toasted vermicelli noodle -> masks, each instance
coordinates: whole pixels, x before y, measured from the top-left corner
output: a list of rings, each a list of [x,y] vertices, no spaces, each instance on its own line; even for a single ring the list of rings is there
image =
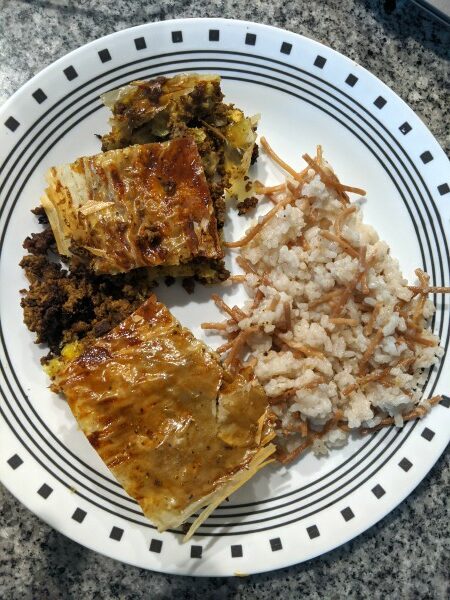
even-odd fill
[[[241,239],[226,245],[239,251],[237,263],[243,272],[237,281],[245,286],[250,299],[240,308],[230,308],[216,296],[214,301],[232,318],[217,327],[217,331],[228,336],[228,342],[220,348],[226,364],[237,370],[245,353],[253,361],[255,374],[268,395],[276,430],[279,461],[288,462],[310,447],[319,454],[344,444],[349,431],[368,433],[382,427],[421,417],[440,400],[440,395],[427,400],[422,398],[422,387],[426,377],[424,370],[437,362],[442,354],[438,339],[427,326],[435,308],[427,294],[450,292],[450,287],[430,285],[429,276],[420,269],[416,271],[418,284],[408,285],[386,243],[380,240],[372,228],[363,223],[359,204],[350,202],[347,193],[364,194],[364,190],[341,184],[329,165],[324,160],[320,147],[314,159],[304,154],[308,167],[300,172],[285,163],[263,138],[261,145],[289,176],[285,184],[258,189],[269,194],[276,190],[276,203]]]

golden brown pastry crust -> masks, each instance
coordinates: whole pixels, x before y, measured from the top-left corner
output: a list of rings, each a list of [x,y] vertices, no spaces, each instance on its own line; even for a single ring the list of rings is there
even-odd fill
[[[222,368],[215,354],[178,323],[165,306],[151,296],[140,308],[107,335],[95,341],[55,378],[55,389],[63,391],[79,425],[101,457],[127,492],[139,502],[145,515],[162,529],[177,526],[202,506],[211,503],[226,490],[232,491],[255,472],[254,464],[261,450],[261,423],[267,408],[267,398],[261,387],[243,374],[232,379]],[[272,452],[266,448],[261,463]]]
[[[118,273],[141,267],[170,266],[184,264],[195,258],[221,259],[223,255],[217,230],[217,221],[195,141],[190,137],[176,139],[169,142],[138,145],[89,157],[82,157],[71,164],[51,168],[47,176],[49,186],[41,200],[55,235],[59,253],[68,256],[75,254],[84,261],[97,273]]]

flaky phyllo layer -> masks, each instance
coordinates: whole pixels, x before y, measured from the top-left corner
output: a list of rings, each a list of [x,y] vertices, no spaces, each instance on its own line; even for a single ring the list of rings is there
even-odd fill
[[[107,150],[138,144],[167,140],[190,135],[197,143],[212,197],[218,211],[223,213],[223,194],[243,200],[249,193],[246,177],[251,162],[256,140],[256,128],[259,116],[246,117],[240,109],[223,101],[220,75],[201,75],[195,74],[181,74],[171,78],[159,77],[145,81],[136,81],[102,96],[104,103],[112,111],[111,131],[102,137],[102,149]]]
[[[51,168],[47,174],[48,186],[42,198],[42,206],[33,211],[44,228],[23,241],[28,254],[20,261],[31,287],[23,292],[24,320],[29,330],[36,333],[36,341],[48,345],[52,355],[59,355],[63,347],[87,337],[92,339],[109,331],[138,307],[161,278],[171,285],[173,278],[182,278],[186,290],[193,291],[194,280],[204,283],[218,283],[230,277],[223,259],[221,232],[225,218],[225,196],[238,198],[253,193],[247,175],[248,166],[256,157],[256,117],[247,118],[236,106],[224,103],[219,76],[188,74],[170,78],[160,77],[147,81],[137,81],[103,95],[103,100],[111,111],[111,131],[102,137],[102,154],[80,158],[72,163]],[[252,206],[255,198],[249,197],[247,205]]]
[[[169,79],[161,77],[148,81],[138,81],[103,95],[103,101],[112,110],[111,131],[102,138],[103,153],[78,159],[72,163],[51,168],[47,174],[48,186],[41,200],[50,222],[59,253],[76,264],[80,261],[97,274],[124,273],[140,267],[158,267],[150,274],[152,278],[169,275],[179,277],[195,276],[206,283],[226,279],[219,233],[224,224],[226,196],[242,200],[251,194],[251,186],[246,175],[254,155],[257,117],[247,118],[238,108],[224,103],[218,76],[190,74]]]
[[[190,138],[181,138],[169,142],[138,145],[78,159],[73,163],[50,169],[47,178],[49,185],[41,200],[48,216],[56,239],[59,253],[65,256],[76,255],[87,263],[97,273],[118,273],[141,267],[170,266],[182,264],[196,258],[220,259],[223,255],[218,234],[214,209],[195,142]]]
[[[266,463],[276,448],[269,442],[274,435],[266,419],[268,404],[266,394],[246,370],[234,377],[223,369],[216,355],[178,322],[164,305],[151,296],[142,306],[111,332],[86,347],[78,357],[66,363],[60,362],[54,382],[54,390],[63,392],[81,428],[108,467],[127,492],[139,502],[145,515],[162,530],[178,526],[199,509],[206,507],[205,512],[192,524],[191,534],[218,504],[249,479]]]

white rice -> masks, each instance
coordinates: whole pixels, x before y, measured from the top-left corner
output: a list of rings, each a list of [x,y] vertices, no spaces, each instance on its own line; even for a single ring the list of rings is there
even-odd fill
[[[342,390],[358,382],[361,362],[373,334],[366,335],[364,329],[372,313],[363,311],[352,295],[338,317],[356,320],[356,325],[336,325],[330,322],[330,302],[310,308],[308,304],[319,299],[337,286],[342,288],[350,284],[361,269],[359,259],[348,255],[339,244],[322,237],[319,224],[306,228],[308,204],[330,220],[321,228],[333,232],[332,223],[344,207],[333,187],[327,187],[312,169],[308,172],[308,183],[302,184],[300,198],[279,211],[239,253],[253,266],[256,274],[248,273],[244,281],[250,300],[241,308],[248,316],[237,323],[240,331],[256,325],[261,329],[249,337],[247,342],[251,356],[256,357],[255,374],[273,403],[272,409],[277,419],[278,444],[288,453],[305,441],[305,434],[288,432],[303,422],[308,424],[309,433],[322,430],[338,410],[345,427],[335,426],[311,445],[315,454],[326,454],[329,448],[342,446],[346,441],[348,429],[373,428],[385,417],[393,417],[396,425],[402,426],[403,416],[421,402],[421,387],[426,377],[424,370],[437,362],[442,353],[438,338],[427,329],[420,333],[435,344],[431,347],[397,340],[407,328],[404,316],[399,315],[398,300],[409,302],[413,295],[386,243],[380,240],[372,227],[363,223],[359,204],[355,203],[356,211],[346,219],[341,231],[343,237],[357,250],[366,245],[366,261],[376,256],[376,263],[367,271],[367,284],[370,292],[362,301],[370,310],[380,302],[381,307],[373,325],[373,332],[382,329],[383,337],[368,361],[366,373],[394,366],[400,359],[413,359],[408,369],[403,367],[391,368],[388,385],[375,380],[345,395]],[[323,356],[305,356],[277,342],[276,334],[288,343],[301,344],[320,352]],[[283,334],[285,304],[290,306],[292,326]],[[427,322],[433,314],[435,305],[427,299],[422,313]],[[252,308],[253,300],[259,290],[264,297],[257,308]],[[325,380],[314,387],[304,387],[319,376]],[[308,246],[306,250],[295,242],[303,235]],[[416,300],[406,309],[412,311]],[[360,282],[355,289],[361,291]],[[282,399],[288,390],[291,394]]]

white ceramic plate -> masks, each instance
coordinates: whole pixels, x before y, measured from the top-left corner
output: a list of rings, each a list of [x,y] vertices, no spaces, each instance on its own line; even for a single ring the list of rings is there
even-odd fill
[[[1,242],[0,283],[1,318],[0,361],[0,477],[5,486],[31,510],[60,531],[80,543],[119,560],[157,571],[195,575],[226,575],[261,572],[303,561],[336,547],[367,529],[401,502],[424,477],[449,442],[450,420],[449,397],[422,421],[407,424],[403,430],[387,429],[357,441],[321,460],[307,454],[287,470],[268,468],[217,510],[188,545],[176,531],[160,535],[112,477],[79,430],[65,403],[47,389],[48,382],[38,363],[43,352],[23,324],[18,291],[27,284],[18,264],[23,254],[21,242],[37,225],[29,210],[37,205],[44,183],[43,174],[49,166],[99,151],[99,142],[93,134],[107,132],[108,113],[99,100],[99,94],[135,79],[187,71],[221,73],[226,97],[250,114],[261,113],[260,131],[287,160],[296,165],[302,152],[313,152],[318,142],[343,181],[366,188],[365,218],[387,240],[409,278],[417,266],[427,269],[436,285],[449,285],[449,239],[450,200],[447,158],[423,123],[393,92],[363,68],[323,45],[289,32],[257,24],[216,19],[192,19],[149,24],[113,34],[85,46],[59,60],[31,80],[4,105],[0,112],[0,228]],[[217,320],[218,314],[209,298],[213,290],[197,286],[195,296],[189,296],[179,287],[160,287],[158,293],[180,320],[201,338],[200,322]],[[446,354],[440,366],[432,370],[423,394],[448,393],[450,362],[447,353],[449,338],[449,310],[438,296],[434,330],[441,335]],[[256,175],[266,181],[276,181],[282,175],[261,156]],[[237,216],[227,226],[227,237],[236,237],[249,223]],[[213,347],[220,339],[206,337]],[[230,287],[224,298],[234,294]]]

